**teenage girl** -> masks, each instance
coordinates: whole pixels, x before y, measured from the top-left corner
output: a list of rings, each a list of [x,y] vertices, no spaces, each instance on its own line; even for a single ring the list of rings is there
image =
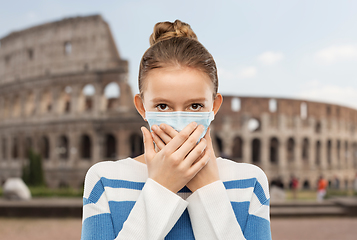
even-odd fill
[[[199,41],[189,25],[178,20],[174,22],[158,22],[150,38],[150,47],[144,54],[140,63],[139,78],[139,86],[140,94],[135,95],[134,102],[137,110],[144,119],[149,122],[150,131],[142,126],[145,153],[139,157],[97,163],[89,169],[85,181],[83,212],[82,239],[123,239],[127,240],[186,239],[212,240],[221,239],[271,239],[269,211],[269,195],[267,178],[263,171],[254,165],[235,162],[215,156],[208,125],[218,111],[223,101],[222,95],[217,93],[218,81],[216,65],[212,56]]]

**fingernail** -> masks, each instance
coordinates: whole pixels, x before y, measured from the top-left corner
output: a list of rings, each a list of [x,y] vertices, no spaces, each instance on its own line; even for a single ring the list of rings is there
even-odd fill
[[[198,124],[195,122],[193,122],[193,123],[196,128]]]
[[[163,130],[165,130],[165,126],[162,124],[160,124],[160,128]]]
[[[152,128],[153,131],[157,131],[158,129],[159,128],[155,125],[153,125]]]

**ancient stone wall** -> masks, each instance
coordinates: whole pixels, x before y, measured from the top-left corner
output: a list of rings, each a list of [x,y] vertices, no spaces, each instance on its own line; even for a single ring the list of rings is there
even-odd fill
[[[116,159],[137,154],[143,151],[140,128],[144,123],[133,104],[133,97],[128,81],[128,63],[121,58],[115,45],[108,24],[98,15],[94,16],[71,18],[38,26],[21,31],[12,33],[1,39],[0,58],[0,181],[3,182],[7,177],[21,176],[22,165],[27,164],[27,151],[31,148],[41,153],[43,158],[46,180],[50,187],[69,186],[80,187],[83,183],[85,174],[90,166],[101,160]]]
[[[315,187],[319,176],[323,174],[332,184],[337,177],[343,187],[351,187],[357,168],[357,155],[356,120],[357,113],[355,109],[332,104],[290,99],[229,96],[225,96],[223,105],[213,124],[216,141],[216,147],[222,156],[226,156],[239,162],[246,162],[258,165],[266,172],[270,180],[281,177],[287,186],[291,176],[294,175],[299,178],[301,183],[300,187]]]

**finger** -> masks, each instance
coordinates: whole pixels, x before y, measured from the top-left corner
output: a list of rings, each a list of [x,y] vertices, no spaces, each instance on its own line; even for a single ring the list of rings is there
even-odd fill
[[[195,122],[191,122],[193,123],[188,124],[183,130],[179,132],[177,136],[174,138],[166,145],[167,153],[170,154],[174,152],[186,141],[190,138],[192,133],[194,132],[197,127],[197,123]],[[183,159],[186,154],[184,154],[182,158]],[[197,140],[196,141],[197,143]]]
[[[168,135],[172,138],[171,139],[178,135],[178,131],[177,131],[169,125],[164,123],[161,123],[159,127]]]
[[[203,157],[191,166],[187,173],[193,178],[203,167],[205,167],[210,160],[211,158],[209,154],[208,154],[206,150],[205,153]]]
[[[178,156],[183,156],[183,157],[190,153],[191,150],[195,147],[196,147],[198,141],[204,130],[204,129],[203,125],[199,125],[193,132],[189,137],[175,153],[176,154],[180,155]],[[178,137],[180,135],[179,133]]]
[[[204,156],[206,147],[207,147],[207,142],[203,137],[200,142],[197,145],[187,156],[184,161],[188,166],[189,167],[195,163],[193,162],[197,162]]]
[[[164,144],[168,144],[171,141],[172,137],[171,137],[159,127],[157,125],[153,125],[152,128],[151,128],[154,133],[162,140]]]
[[[144,149],[145,153],[145,158],[148,159],[152,159],[155,155],[155,149],[152,136],[151,135],[148,129],[144,127],[141,127],[141,130],[143,134]]]
[[[166,145],[159,136],[154,133],[156,132],[151,132],[151,133],[153,140],[158,148],[159,148],[159,150],[163,149]]]
[[[211,135],[210,136],[211,131],[210,127],[208,127],[206,133],[204,137],[207,141],[207,147],[208,149],[212,149],[213,152],[213,146],[212,142]]]

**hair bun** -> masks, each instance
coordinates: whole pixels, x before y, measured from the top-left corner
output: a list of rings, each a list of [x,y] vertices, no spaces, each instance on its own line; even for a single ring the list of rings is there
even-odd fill
[[[158,42],[169,39],[175,37],[184,37],[191,38],[197,40],[197,36],[196,35],[191,28],[190,25],[179,20],[175,20],[175,22],[158,22],[154,27],[153,33],[151,35],[149,40],[151,46]]]

